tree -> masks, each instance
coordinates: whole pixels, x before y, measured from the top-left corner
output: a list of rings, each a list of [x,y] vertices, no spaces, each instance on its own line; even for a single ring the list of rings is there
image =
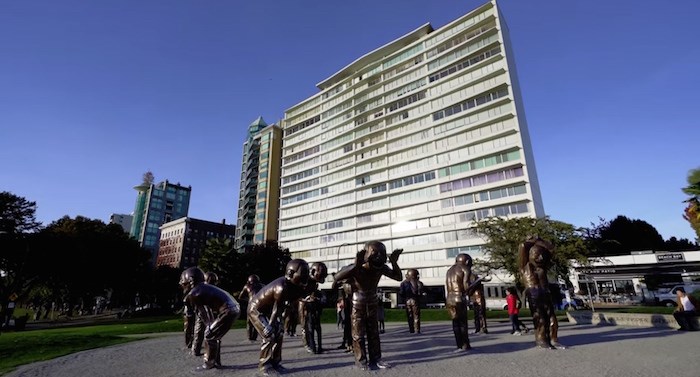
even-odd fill
[[[632,220],[624,216],[620,215],[610,222],[600,219],[598,225],[592,224],[592,228],[587,230],[587,240],[591,249],[592,254],[598,256],[607,256],[627,254],[632,251],[651,250],[665,250],[665,243],[663,238],[653,226],[642,220]]]
[[[28,284],[32,281],[25,277],[29,261],[30,239],[34,237],[34,232],[40,229],[41,224],[36,219],[36,203],[3,190],[0,194],[0,311],[3,315],[10,295],[19,295],[28,289]]]
[[[239,291],[245,283],[249,275],[256,274],[264,284],[284,275],[284,270],[291,257],[289,250],[281,248],[276,241],[270,240],[263,243],[253,245],[249,250],[243,253],[235,252],[231,241],[226,239],[213,239],[208,241],[205,249],[200,257],[199,266],[202,270],[216,272],[219,277],[221,287],[231,292]]]
[[[248,275],[255,274],[259,276],[262,282],[267,283],[284,275],[286,265],[291,259],[291,255],[288,249],[279,247],[277,241],[269,240],[264,243],[255,244],[250,251],[243,254],[243,261],[244,271],[248,271]]]
[[[685,238],[677,239],[676,237],[672,237],[668,239],[670,240],[665,241],[665,246],[664,250],[669,251],[683,251],[696,250],[698,249],[698,245]]]
[[[686,219],[694,230],[697,236],[696,242],[700,242],[700,168],[698,168],[690,171],[687,178],[688,185],[681,190],[686,194],[690,196],[685,202],[688,203],[684,211],[683,219]]]
[[[240,259],[242,254],[238,254],[234,249],[232,240],[227,238],[213,238],[206,241],[206,246],[201,255],[198,264],[201,269],[206,272],[214,272],[218,275],[219,281],[218,285],[223,289],[232,292],[240,289],[241,285],[238,285],[245,273],[241,267]]]
[[[130,303],[141,285],[147,281],[149,253],[139,246],[137,241],[132,239],[116,224],[106,224],[100,220],[95,220],[79,216],[74,219],[66,216],[48,225],[39,233],[36,244],[32,246],[31,253],[32,264],[31,271],[34,281],[32,288],[43,287],[51,290],[51,300],[76,305],[88,303],[90,308],[95,297],[112,293],[112,305]],[[41,289],[42,295],[46,295],[46,289]],[[26,297],[31,300],[39,297]]]
[[[151,171],[147,171],[147,172],[143,174],[142,179],[144,185],[149,186],[154,183],[154,176],[152,172]]]
[[[497,271],[506,271],[514,277],[516,284],[520,286],[521,276],[518,266],[518,250],[520,246],[529,236],[536,235],[553,243],[556,247],[553,257],[551,271],[568,282],[568,277],[571,266],[571,260],[576,260],[583,264],[587,264],[587,255],[585,241],[580,229],[576,229],[573,225],[547,218],[531,218],[527,217],[511,218],[490,217],[478,222],[474,230],[487,240],[482,249],[486,260],[476,260],[474,264],[488,274]]]
[[[17,196],[9,192],[4,191],[0,193],[0,234],[6,233],[9,234],[19,234],[33,232],[39,229],[41,224],[36,219],[36,202],[32,202],[22,197]]]

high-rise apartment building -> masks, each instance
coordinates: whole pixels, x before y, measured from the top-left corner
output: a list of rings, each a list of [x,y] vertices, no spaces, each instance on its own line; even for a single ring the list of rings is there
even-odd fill
[[[235,230],[235,225],[227,225],[224,220],[220,223],[185,217],[162,224],[160,228],[160,236],[159,247],[156,262],[156,267],[166,265],[175,268],[189,268],[198,264],[200,256],[205,249],[208,241],[212,239],[227,240],[233,241]]]
[[[160,233],[159,227],[165,223],[187,216],[190,202],[191,186],[185,187],[166,180],[157,184],[146,182],[133,188],[139,192],[136,201],[130,235],[135,239],[139,241],[140,245],[151,252],[151,263],[155,265],[159,243]]]
[[[275,125],[268,125],[260,116],[249,127],[246,141],[244,142],[240,183],[238,216],[235,241],[235,247],[237,251],[242,252],[256,244],[269,240],[277,240],[278,230],[278,218],[280,187],[280,168],[282,135],[281,128]]]
[[[325,262],[331,271],[354,262],[355,254],[368,240],[381,240],[390,251],[397,248],[405,249],[398,262],[402,268],[417,268],[424,284],[442,289],[446,272],[458,253],[465,252],[476,258],[483,257],[481,250],[484,241],[471,230],[476,221],[491,216],[545,216],[507,30],[495,1],[491,1],[437,30],[426,24],[391,42],[364,55],[317,85],[321,92],[286,110],[282,126],[284,133],[280,207],[280,245],[289,248],[295,258]],[[398,287],[398,282],[381,279],[380,288]]]

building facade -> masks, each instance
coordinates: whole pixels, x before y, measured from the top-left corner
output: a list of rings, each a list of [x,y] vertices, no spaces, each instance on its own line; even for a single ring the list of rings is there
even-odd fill
[[[130,233],[131,237],[139,241],[140,245],[151,252],[151,263],[155,265],[159,245],[160,233],[160,226],[168,222],[188,216],[191,186],[185,187],[166,180],[157,184],[142,184],[133,188],[138,191],[134,212],[133,219]]]
[[[678,284],[700,284],[700,250],[690,251],[634,251],[627,255],[610,256],[593,259],[586,266],[575,263],[570,275],[575,290],[585,296],[590,295],[595,300],[603,302],[614,302],[620,300],[641,301],[648,302],[656,300],[659,291],[666,287]]]
[[[160,239],[156,263],[156,267],[166,265],[175,268],[187,268],[198,265],[199,259],[206,247],[208,241],[212,239],[227,240],[232,243],[235,233],[235,225],[226,225],[225,220],[220,223],[196,219],[188,217],[184,217],[164,224],[160,227]]]
[[[126,233],[130,233],[132,223],[133,219],[133,216],[128,214],[111,214],[109,222],[111,224],[116,224],[121,226]]]
[[[355,254],[369,240],[382,240],[389,251],[399,248],[405,249],[398,262],[402,268],[417,268],[424,283],[437,289],[444,286],[445,274],[457,254],[465,252],[476,258],[482,257],[481,245],[485,242],[470,229],[476,221],[493,216],[545,216],[506,26],[494,0],[437,29],[427,24],[361,57],[317,85],[321,92],[286,110],[282,124],[283,132],[279,244],[290,249],[294,258],[325,262],[331,272],[354,262]],[[399,283],[383,278],[379,286],[391,290]]]
[[[246,141],[244,142],[240,182],[238,215],[235,242],[236,251],[244,252],[255,244],[262,243],[267,240],[277,240],[280,184],[280,172],[282,133],[281,128],[275,125],[268,125],[260,116],[249,127]]]

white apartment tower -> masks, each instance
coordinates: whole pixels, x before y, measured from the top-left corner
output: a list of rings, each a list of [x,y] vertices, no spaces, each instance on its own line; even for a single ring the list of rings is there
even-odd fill
[[[283,122],[283,142],[279,226],[279,243],[290,250],[294,258],[325,262],[331,272],[351,263],[365,242],[376,239],[384,242],[388,251],[404,248],[398,264],[403,268],[417,268],[426,286],[443,287],[446,272],[460,251],[479,259],[483,241],[470,230],[476,220],[492,216],[545,216],[512,55],[505,23],[494,0],[438,29],[427,24],[361,57],[317,85],[321,92],[286,110]],[[398,282],[382,278],[379,286],[391,290]]]

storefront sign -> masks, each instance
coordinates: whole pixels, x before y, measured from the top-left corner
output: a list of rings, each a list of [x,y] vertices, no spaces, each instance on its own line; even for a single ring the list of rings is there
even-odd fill
[[[585,269],[580,271],[581,273],[588,274],[611,274],[616,273],[616,269],[612,268],[594,268],[592,269]]]
[[[656,254],[656,258],[659,263],[684,261],[684,257],[683,253],[663,253],[661,254]]]

